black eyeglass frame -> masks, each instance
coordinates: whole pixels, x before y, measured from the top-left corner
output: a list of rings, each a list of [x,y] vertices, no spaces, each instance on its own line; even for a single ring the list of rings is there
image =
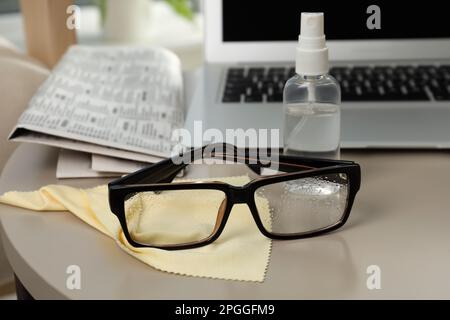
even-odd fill
[[[108,183],[110,209],[118,218],[127,241],[134,247],[142,248],[146,247],[170,250],[191,249],[207,245],[215,241],[221,234],[224,229],[234,204],[246,203],[258,228],[263,235],[269,238],[279,240],[290,240],[308,238],[322,235],[340,228],[347,222],[357,193],[360,187],[361,173],[359,165],[352,161],[307,158],[289,155],[278,154],[278,160],[279,170],[288,172],[267,176],[261,176],[242,186],[235,186],[222,182],[189,182],[171,183],[178,173],[191,163],[179,163],[179,157],[168,158],[138,171]],[[150,245],[138,243],[132,239],[127,226],[125,212],[125,202],[128,195],[143,192],[179,190],[220,190],[226,195],[226,205],[218,223],[210,236],[200,241],[171,245]],[[282,234],[271,232],[265,228],[260,218],[255,201],[255,191],[264,186],[304,178],[321,176],[331,174],[347,174],[349,192],[345,210],[340,220],[335,224],[317,230],[293,234]],[[269,166],[259,162],[255,164],[250,162],[249,149],[244,149],[245,157],[239,157],[235,151],[232,155],[218,153],[215,157],[222,157],[228,160],[232,159],[236,162],[246,164],[251,170],[259,175],[262,168]],[[192,160],[202,159],[205,147],[188,151]]]

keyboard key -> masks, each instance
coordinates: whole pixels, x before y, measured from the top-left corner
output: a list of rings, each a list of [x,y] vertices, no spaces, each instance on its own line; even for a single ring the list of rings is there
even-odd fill
[[[431,74],[436,73],[436,69],[437,69],[435,66],[431,65],[420,65],[422,66],[418,66],[417,69],[420,72],[429,73]]]
[[[224,92],[224,96],[230,97],[239,96],[243,93],[241,90],[235,89],[226,89]]]
[[[250,73],[247,79],[253,84],[258,83],[260,80],[261,78],[262,77],[256,74],[250,75]]]
[[[239,103],[241,100],[241,95],[224,95],[222,99],[222,102],[227,103]]]
[[[447,70],[447,66],[441,66],[438,68],[438,72],[437,74],[439,78],[440,79],[444,81],[450,81],[450,69],[448,69]],[[449,68],[450,68],[450,66],[448,66]]]
[[[240,81],[232,81],[228,80],[225,86],[225,90],[240,90],[244,87],[246,87],[251,84],[246,82]]]
[[[433,92],[434,99],[437,101],[450,101],[450,95],[448,93],[441,91],[437,91],[439,92]]]
[[[267,98],[267,102],[283,102],[283,95],[279,93],[275,93],[277,94],[268,95]]]
[[[398,66],[394,68],[394,73],[402,73],[406,74],[410,76],[414,75],[415,71],[415,68],[412,66]]]
[[[342,101],[362,101],[362,96],[358,96],[353,88],[349,88],[347,89],[343,89],[341,93],[341,97]]]
[[[353,74],[354,73],[360,73],[365,74],[370,73],[372,72],[372,68],[371,67],[363,66],[357,66],[352,69]]]
[[[375,67],[374,68],[374,72],[376,73],[393,74],[394,72],[394,71],[393,67],[387,66],[377,66]]]
[[[443,86],[436,86],[438,87],[433,86],[429,87],[429,89],[431,92],[433,96],[436,101],[445,101],[450,100],[450,87],[445,85]]]
[[[378,94],[376,90],[374,88],[370,87],[361,87],[361,95],[357,97],[360,99],[364,98],[364,101],[376,101],[378,98]]]
[[[263,75],[265,72],[265,68],[251,68],[248,70],[248,74],[251,75]]]
[[[284,68],[269,68],[268,70],[268,74],[271,75],[283,75],[285,74],[287,70]]]
[[[335,74],[333,75],[332,73],[332,75],[339,83],[345,81],[343,80],[347,80],[340,74]]]
[[[450,95],[447,94],[447,93],[440,91],[436,91],[438,92],[433,92],[433,96],[436,101],[449,101],[450,99]]]
[[[401,82],[406,82],[412,77],[410,76],[404,72],[395,71],[392,77],[390,77],[394,80]]]
[[[263,101],[263,97],[262,94],[254,94],[250,95],[246,95],[244,99],[246,99],[243,101],[248,102],[261,102]]]
[[[418,88],[414,89],[410,89],[409,92],[408,97],[410,101],[429,101],[430,99],[428,95],[424,89],[421,89]]]
[[[227,73],[227,77],[231,77],[242,78],[244,74],[244,69],[242,68],[230,68]]]

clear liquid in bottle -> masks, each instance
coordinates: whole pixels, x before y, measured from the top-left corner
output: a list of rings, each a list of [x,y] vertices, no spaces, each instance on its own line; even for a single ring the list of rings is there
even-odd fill
[[[294,103],[285,105],[284,149],[284,153],[289,154],[307,157],[318,158],[325,158],[338,159],[340,156],[340,109],[339,105],[327,103],[305,102],[307,103]]]

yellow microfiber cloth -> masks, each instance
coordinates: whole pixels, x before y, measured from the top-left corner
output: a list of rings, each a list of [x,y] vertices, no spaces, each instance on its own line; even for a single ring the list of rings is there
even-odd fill
[[[108,201],[108,189],[105,185],[89,189],[81,189],[60,185],[50,185],[33,192],[8,192],[0,197],[0,203],[11,205],[37,211],[69,211],[88,224],[115,240],[119,247],[131,255],[158,270],[182,275],[231,280],[254,281],[260,282],[264,281],[266,269],[268,265],[271,248],[271,240],[263,236],[258,229],[248,208],[245,204],[239,204],[234,206],[224,230],[218,239],[210,245],[194,249],[171,251],[149,248],[134,248],[126,240],[116,216],[110,211]],[[221,181],[234,185],[243,185],[249,181],[249,177],[245,176],[208,179],[201,180]],[[257,198],[259,212],[263,219],[269,219],[270,213],[268,201],[264,198]],[[200,196],[198,202],[202,201]]]

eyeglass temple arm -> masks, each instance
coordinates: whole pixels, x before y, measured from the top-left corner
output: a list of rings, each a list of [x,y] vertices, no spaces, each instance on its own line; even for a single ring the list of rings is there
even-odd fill
[[[246,164],[252,171],[259,175],[261,174],[262,168],[273,168],[283,172],[295,172],[334,166],[354,164],[354,162],[342,160],[324,159],[286,155],[280,153],[280,150],[276,149],[261,149],[266,151],[263,154],[257,149],[251,149],[247,148],[243,149],[239,149],[233,145],[225,143],[220,143],[202,147],[201,149],[203,153],[207,147],[213,150],[216,148],[220,150],[224,148],[226,152],[218,153],[219,156],[231,157],[234,161]],[[270,155],[267,151],[270,150]],[[199,151],[200,149],[195,150]]]
[[[128,185],[150,183],[168,183],[172,181],[177,175],[177,174],[187,166],[187,164],[177,164],[173,163],[171,158],[162,161],[154,164],[118,179],[111,182],[110,185],[120,185],[124,184]]]
[[[226,148],[224,149],[231,148],[236,151],[237,147],[227,144],[214,144],[212,145],[203,146],[202,148],[194,149],[185,154],[189,155],[189,159],[183,159],[183,154],[178,157],[173,157],[160,162],[118,179],[110,183],[111,185],[128,184],[151,183],[170,183],[178,174],[182,170],[189,164],[196,160],[203,158],[203,153],[206,148]],[[247,165],[251,170],[257,174],[260,174],[260,167],[253,165]]]
[[[354,162],[342,160],[324,159],[294,156],[281,154],[267,155],[256,154],[256,157],[252,157],[253,154],[247,149],[244,150],[245,157],[241,157],[237,156],[236,153],[230,155],[228,154],[219,154],[220,156],[224,156],[237,162],[244,163],[254,172],[260,175],[263,168],[273,168],[278,170],[276,171],[287,172],[296,172],[314,169],[334,166],[354,164]]]

